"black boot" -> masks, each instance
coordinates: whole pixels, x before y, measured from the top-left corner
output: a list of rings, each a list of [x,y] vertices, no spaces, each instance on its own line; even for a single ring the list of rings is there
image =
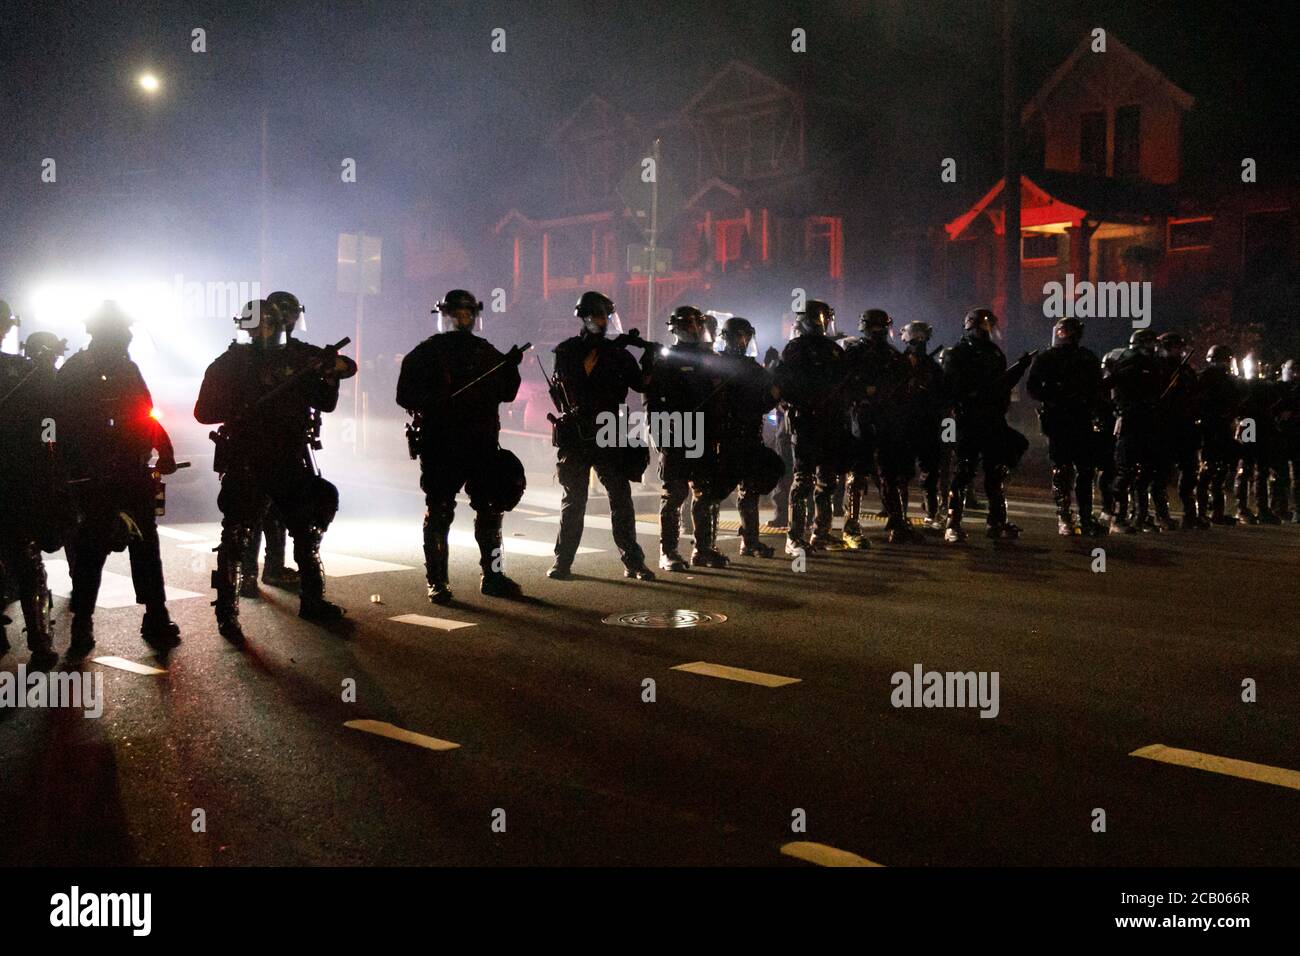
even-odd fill
[[[448,515],[436,515],[426,512],[423,527],[423,547],[426,569],[427,595],[430,602],[436,605],[446,605],[452,602],[453,596],[448,583],[448,565],[449,557],[448,534],[452,518]]]
[[[181,643],[178,627],[171,619],[165,604],[157,607],[146,607],[141,626],[141,636],[147,645],[159,652],[165,652],[177,646]]]
[[[241,560],[245,551],[247,531],[240,528],[223,528],[220,542],[217,549],[217,568],[212,573],[211,583],[216,592],[216,597],[213,603],[220,635],[231,643],[242,644],[245,639],[239,620],[239,605]]]
[[[269,522],[265,532],[266,552],[261,581],[269,586],[285,590],[299,590],[301,586],[301,573],[287,567],[285,561],[286,532],[283,525]]]
[[[480,512],[475,515],[474,532],[480,552],[481,581],[480,588],[481,593],[488,596],[517,599],[523,596],[519,585],[503,572],[504,556],[501,514],[487,512]]]
[[[254,526],[249,533],[240,556],[240,576],[239,593],[240,597],[255,599],[260,599],[260,591],[257,584],[258,574],[258,561],[262,535],[260,526]],[[269,560],[269,544],[268,546],[268,562]]]
[[[73,611],[71,625],[71,640],[67,656],[72,659],[78,659],[83,658],[89,654],[95,645],[93,626],[93,611],[85,611],[81,612]]]
[[[775,550],[762,542],[759,533],[759,504],[757,496],[741,493],[738,502],[740,517],[742,544],[740,554],[747,557],[754,556],[769,558],[773,556]]]
[[[42,567],[39,588],[21,598],[21,606],[27,633],[27,643],[30,653],[29,666],[35,669],[44,669],[52,666],[58,661],[58,655],[54,652],[49,624],[50,598],[48,590],[44,585],[44,575]]]
[[[299,616],[304,619],[324,623],[338,622],[346,615],[345,609],[325,599],[324,571],[319,551],[321,535],[317,529],[309,528],[294,536],[294,558],[299,570],[300,586],[300,605]]]

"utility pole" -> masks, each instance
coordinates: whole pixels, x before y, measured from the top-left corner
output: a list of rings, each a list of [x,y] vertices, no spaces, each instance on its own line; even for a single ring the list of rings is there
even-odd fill
[[[259,238],[259,280],[260,288],[259,297],[264,296],[269,285],[268,264],[267,259],[268,247],[268,110],[264,105],[261,113],[260,134],[260,147],[259,217],[260,221]]]
[[[1008,330],[1014,329],[1020,334],[1019,316],[1021,292],[1020,271],[1021,203],[1019,141],[1020,116],[1017,106],[1015,48],[1015,0],[1003,0],[1002,22],[1003,182],[1004,269],[1003,274],[1004,302],[1003,326]]]
[[[651,198],[649,244],[649,266],[647,282],[647,318],[646,339],[654,341],[654,295],[657,266],[657,222],[658,200],[658,182],[660,170],[660,141],[657,137],[653,143],[652,151],[653,163],[653,178],[651,184]]]

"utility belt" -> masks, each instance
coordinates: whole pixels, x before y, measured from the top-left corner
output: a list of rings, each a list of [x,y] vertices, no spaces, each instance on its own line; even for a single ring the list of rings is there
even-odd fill
[[[558,448],[572,448],[585,444],[594,444],[595,440],[594,424],[585,421],[573,412],[565,412],[558,417],[548,413],[547,417],[552,427],[552,446]]]

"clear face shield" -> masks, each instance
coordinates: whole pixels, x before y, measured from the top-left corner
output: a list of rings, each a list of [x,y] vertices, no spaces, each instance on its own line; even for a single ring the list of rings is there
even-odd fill
[[[675,344],[685,344],[694,345],[699,344],[712,345],[713,339],[706,323],[701,319],[692,317],[686,320],[677,322],[672,329]]]
[[[581,318],[584,330],[587,334],[600,337],[615,337],[624,333],[623,327],[618,313],[616,311],[608,315],[602,312],[595,312],[590,315]]]
[[[714,350],[721,354],[743,355],[750,358],[757,359],[759,354],[755,335],[748,335],[743,333],[737,336],[730,336],[724,331],[719,336],[717,341],[714,345]],[[748,341],[741,348],[740,341],[747,337]]]
[[[482,317],[481,312],[467,307],[459,307],[445,311],[438,310],[438,326],[439,332],[465,331],[469,332],[482,331]]]
[[[1288,360],[1281,366],[1281,381],[1288,384],[1296,380],[1295,375],[1295,364],[1294,360]]]

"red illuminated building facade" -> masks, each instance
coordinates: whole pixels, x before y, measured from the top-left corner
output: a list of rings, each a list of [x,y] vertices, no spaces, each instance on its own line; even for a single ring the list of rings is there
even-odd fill
[[[508,308],[514,327],[537,329],[539,342],[552,342],[573,333],[572,304],[584,288],[603,289],[613,296],[625,323],[647,329],[647,280],[652,188],[646,181],[658,141],[658,199],[655,304],[650,330],[661,338],[662,321],[673,307],[684,302],[742,312],[763,303],[768,313],[779,314],[795,287],[816,285],[809,294],[839,299],[845,284],[846,156],[852,155],[855,111],[848,103],[818,103],[744,63],[733,61],[722,67],[671,116],[632,117],[598,95],[589,96],[550,134],[534,181],[521,185],[522,200],[503,214],[493,229],[501,259],[509,264]]]
[[[1043,285],[1072,273],[1077,281],[1152,281],[1157,326],[1190,328],[1207,323],[1226,324],[1257,307],[1267,272],[1297,260],[1295,189],[1242,182],[1239,160],[1195,177],[1184,175],[1184,129],[1196,101],[1111,33],[1104,53],[1092,51],[1092,36],[1085,37],[1024,107],[1021,116],[1025,153],[1021,183],[1021,314],[1026,336],[1043,336],[1051,321],[1042,315]],[[1002,181],[997,181],[980,198],[933,233],[934,267],[946,306],[956,311],[970,303],[991,302],[999,312],[1005,305]]]

